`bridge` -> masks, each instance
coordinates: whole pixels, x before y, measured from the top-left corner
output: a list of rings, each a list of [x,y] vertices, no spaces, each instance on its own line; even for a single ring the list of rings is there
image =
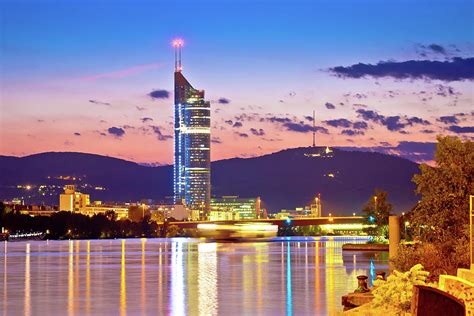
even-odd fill
[[[225,224],[232,225],[230,224],[257,223],[270,223],[276,225],[280,227],[295,226],[324,225],[339,224],[363,224],[365,221],[365,217],[359,216],[352,216],[340,217],[333,216],[329,217],[301,217],[285,219],[253,219],[243,220],[221,221],[182,221],[166,222],[167,225],[175,225],[181,228],[197,228],[197,225],[202,224]]]

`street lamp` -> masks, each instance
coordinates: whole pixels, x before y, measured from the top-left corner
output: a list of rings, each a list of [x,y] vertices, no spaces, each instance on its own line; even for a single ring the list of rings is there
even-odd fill
[[[142,206],[142,219],[144,219],[144,215],[145,205],[143,202],[141,206]]]

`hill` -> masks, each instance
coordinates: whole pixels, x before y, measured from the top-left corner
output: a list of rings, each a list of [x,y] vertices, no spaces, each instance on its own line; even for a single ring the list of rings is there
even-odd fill
[[[363,204],[369,199],[375,188],[379,188],[388,191],[390,200],[398,212],[407,211],[416,204],[417,198],[414,193],[415,186],[411,181],[412,176],[418,172],[418,165],[408,160],[394,156],[370,152],[334,150],[334,157],[309,157],[305,155],[315,150],[310,148],[294,148],[254,158],[235,158],[212,162],[212,192],[213,196],[230,195],[238,195],[244,197],[253,197],[259,195],[270,212],[307,205],[317,193],[321,193],[323,204],[323,212],[332,212],[336,214],[351,214],[360,210]],[[64,152],[50,152],[23,157],[0,156],[0,199],[10,199],[16,197],[24,197],[27,202],[58,204],[58,195],[65,184],[76,183],[83,192],[91,194],[91,200],[114,201],[135,201],[145,198],[159,200],[172,195],[172,166],[151,167],[115,158],[91,154]],[[30,189],[24,187],[30,185]]]

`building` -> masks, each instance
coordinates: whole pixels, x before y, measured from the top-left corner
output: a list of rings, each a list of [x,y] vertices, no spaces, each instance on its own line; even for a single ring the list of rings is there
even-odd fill
[[[293,210],[287,210],[283,209],[278,213],[274,214],[275,219],[280,219],[297,218],[308,217],[312,217],[312,210],[307,207],[304,208],[300,207],[302,208],[297,208]]]
[[[91,216],[99,214],[104,214],[110,211],[113,211],[117,216],[117,220],[126,219],[128,218],[128,214],[129,206],[127,205],[112,205],[102,204],[101,201],[94,201],[94,203],[93,204],[82,207],[79,212],[84,215]]]
[[[210,204],[210,213],[209,220],[238,220],[253,219],[260,218],[261,212],[261,202],[260,197],[254,198],[241,198],[237,196],[224,196],[220,198],[212,198]]]
[[[176,50],[175,70],[174,75],[175,93],[174,118],[174,204],[185,204],[188,209],[193,210],[199,210],[201,214],[201,218],[205,218],[210,206],[210,132],[210,102],[204,100],[204,91],[195,89],[187,80],[182,73],[181,60],[181,48],[183,45],[183,40],[176,40],[172,43]]]
[[[90,204],[90,196],[87,194],[83,194],[76,191],[75,185],[66,185],[64,189],[64,193],[60,195],[59,207],[59,211],[79,212],[81,208],[82,208]]]
[[[160,205],[153,205],[151,208],[151,213],[160,212],[163,216],[165,219],[172,218],[179,221],[185,220],[189,220],[191,217],[191,213],[185,206],[181,204],[179,205],[162,204]]]

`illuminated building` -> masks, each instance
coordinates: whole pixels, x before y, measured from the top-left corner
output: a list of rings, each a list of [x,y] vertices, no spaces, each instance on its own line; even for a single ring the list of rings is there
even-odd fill
[[[157,205],[152,207],[150,211],[151,211],[152,214],[156,212],[160,213],[162,214],[164,218],[173,218],[177,220],[187,220],[191,217],[190,212],[190,211],[186,209],[184,205],[180,204],[176,205],[162,204],[161,205]]]
[[[204,100],[204,91],[195,89],[187,80],[182,73],[181,60],[181,48],[183,45],[183,40],[176,40],[172,43],[176,50],[175,71],[174,75],[175,91],[174,118],[174,204],[185,204],[188,209],[193,210],[199,210],[201,213],[201,219],[205,217],[210,205],[210,102]]]
[[[274,214],[275,219],[285,219],[289,218],[308,217],[313,217],[312,212],[313,214],[312,210],[307,207],[305,208],[297,208],[293,210],[287,210],[283,209],[278,213]]]
[[[59,207],[59,211],[79,212],[81,208],[82,208],[90,204],[90,198],[88,194],[83,194],[76,191],[75,185],[66,185],[64,189],[64,193],[60,195]]]
[[[79,212],[84,215],[91,216],[99,214],[104,214],[110,211],[112,211],[116,214],[117,218],[117,220],[123,219],[127,219],[128,218],[128,214],[129,206],[127,205],[105,205],[103,204],[99,201],[95,201],[92,205],[88,205],[80,209]]]
[[[254,198],[240,198],[237,196],[224,196],[220,198],[212,198],[210,205],[210,220],[231,220],[254,219],[260,217],[261,207],[261,202],[260,197]]]

